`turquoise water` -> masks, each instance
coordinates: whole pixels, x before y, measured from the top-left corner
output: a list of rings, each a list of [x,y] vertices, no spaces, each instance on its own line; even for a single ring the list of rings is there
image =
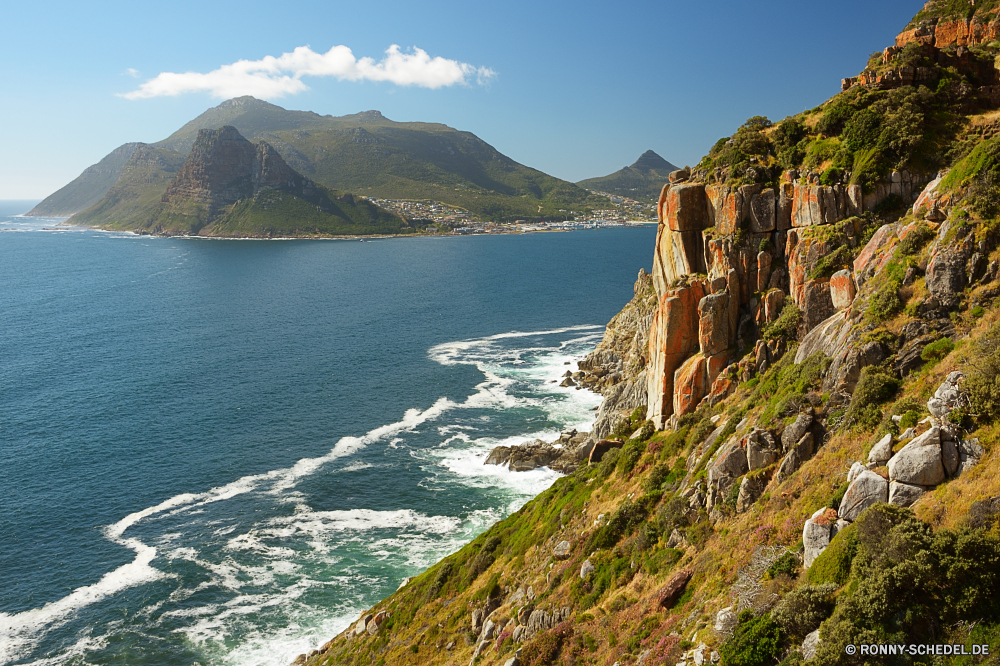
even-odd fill
[[[0,664],[219,664],[280,666],[324,642],[401,583],[515,510],[557,478],[547,469],[517,475],[481,464],[490,447],[589,426],[600,397],[551,382],[599,341],[604,325],[630,297],[636,272],[651,263],[655,227],[519,236],[333,241],[232,241],[154,238],[76,229],[52,230],[58,221],[19,218],[29,203],[0,201],[0,605]]]

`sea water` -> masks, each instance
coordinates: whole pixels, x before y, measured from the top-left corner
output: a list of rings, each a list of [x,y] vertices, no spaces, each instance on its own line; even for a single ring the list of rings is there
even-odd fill
[[[482,463],[492,446],[554,438],[565,428],[589,429],[601,397],[587,391],[558,387],[559,378],[599,341],[605,324],[629,299],[636,272],[651,265],[655,227],[502,236],[337,240],[237,241],[147,237],[57,226],[60,220],[18,217],[31,203],[0,203],[0,664],[284,665],[322,644],[411,577],[517,509],[558,478],[550,469],[516,473]]]

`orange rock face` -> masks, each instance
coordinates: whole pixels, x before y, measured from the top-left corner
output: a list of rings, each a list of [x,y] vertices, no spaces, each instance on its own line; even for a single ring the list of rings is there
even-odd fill
[[[726,235],[734,233],[745,216],[743,196],[739,189],[723,185],[707,185],[705,190],[711,204],[712,224],[718,234]]]
[[[704,185],[699,183],[683,183],[672,185],[667,192],[663,206],[663,221],[671,230],[680,232],[687,231],[700,231],[710,226],[710,222],[707,199]]]
[[[664,294],[677,279],[688,275],[706,272],[704,261],[703,238],[700,231],[675,231],[665,224],[661,224],[657,234],[652,275],[657,294]]]
[[[673,413],[680,416],[694,412],[704,396],[708,393],[709,385],[706,359],[703,355],[697,354],[689,359],[675,371],[673,401]]]
[[[650,329],[647,377],[647,401],[649,417],[656,427],[662,429],[666,419],[673,413],[674,375],[677,369],[698,347],[698,304],[709,290],[707,280],[694,280],[687,284],[668,290],[662,295]]]
[[[851,271],[845,269],[837,272],[830,278],[830,294],[834,309],[843,310],[850,306],[853,301],[856,294],[856,288]]]

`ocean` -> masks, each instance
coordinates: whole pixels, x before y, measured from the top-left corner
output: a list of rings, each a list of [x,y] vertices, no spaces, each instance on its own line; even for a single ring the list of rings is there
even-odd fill
[[[0,597],[0,664],[106,664],[282,666],[331,638],[371,605],[547,488],[558,475],[545,469],[519,474],[482,464],[490,448],[590,428],[600,396],[555,381],[600,341],[605,323],[630,299],[637,271],[651,265],[656,226],[527,235],[352,240],[236,241],[153,237],[58,227],[60,220],[17,217],[34,202],[0,202]]]

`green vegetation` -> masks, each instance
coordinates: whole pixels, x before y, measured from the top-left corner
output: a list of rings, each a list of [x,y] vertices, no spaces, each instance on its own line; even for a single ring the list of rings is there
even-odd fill
[[[964,389],[968,392],[971,412],[985,422],[990,422],[1000,417],[1000,324],[996,324],[973,344],[966,361]]]
[[[678,168],[651,150],[645,153],[633,164],[607,176],[583,180],[576,183],[579,187],[589,190],[604,192],[638,200],[656,201],[671,172],[678,170]]]
[[[955,346],[950,338],[944,337],[925,346],[921,353],[921,357],[923,360],[936,363],[941,360],[953,350]]]
[[[737,626],[732,637],[718,649],[723,663],[732,666],[766,666],[777,663],[783,638],[782,628],[772,618],[770,614],[756,616],[748,609],[740,614]]]
[[[764,327],[761,333],[761,338],[769,341],[784,337],[790,340],[796,340],[798,336],[798,328],[801,322],[802,315],[791,296],[786,296],[780,313],[777,319]]]
[[[757,417],[757,421],[762,424],[776,424],[784,418],[798,413],[803,404],[806,393],[816,387],[832,361],[821,352],[815,352],[798,365],[794,363],[794,351],[789,351],[761,377],[750,397],[750,404],[763,407]]]
[[[900,380],[889,372],[876,366],[866,366],[862,371],[843,422],[844,426],[861,430],[871,430],[877,427],[882,421],[882,410],[880,406],[890,400],[896,393],[900,386]]]

